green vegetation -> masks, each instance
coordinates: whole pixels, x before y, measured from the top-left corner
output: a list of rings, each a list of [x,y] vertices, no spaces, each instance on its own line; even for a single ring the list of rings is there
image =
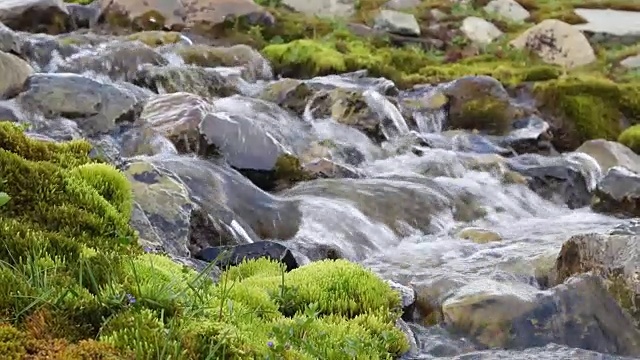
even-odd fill
[[[0,351],[5,359],[55,359],[70,360],[93,359],[319,359],[388,359],[405,352],[409,348],[405,335],[394,326],[401,312],[399,295],[370,271],[347,261],[322,261],[285,273],[282,264],[265,260],[251,261],[225,271],[216,284],[205,272],[197,273],[160,254],[142,252],[137,243],[136,233],[128,224],[132,203],[131,188],[124,175],[112,167],[89,159],[90,145],[82,140],[58,144],[32,140],[26,137],[19,126],[4,122],[0,126],[0,247]]]
[[[640,155],[640,125],[634,125],[624,130],[620,135],[617,140],[619,142],[628,147]]]

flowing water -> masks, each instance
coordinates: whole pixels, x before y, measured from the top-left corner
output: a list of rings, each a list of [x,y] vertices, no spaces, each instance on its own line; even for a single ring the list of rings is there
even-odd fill
[[[399,109],[380,94],[391,86],[387,81],[359,76],[328,76],[310,81],[317,84],[347,88],[361,88],[370,107],[390,120],[383,124],[390,141],[382,146],[375,144],[360,132],[329,119],[313,119],[308,110],[304,118],[295,119],[272,104],[252,99],[269,81],[243,82],[239,87],[246,96],[234,96],[213,101],[215,113],[229,117],[243,116],[260,122],[277,141],[288,144],[293,151],[313,139],[327,139],[351,145],[363,156],[357,168],[366,176],[360,179],[325,179],[300,184],[271,197],[283,202],[298,202],[301,215],[299,230],[286,243],[301,252],[319,245],[329,245],[339,250],[342,256],[361,262],[385,278],[417,288],[419,299],[441,302],[461,291],[468,291],[469,287],[479,287],[498,292],[508,289],[525,295],[540,289],[539,274],[551,268],[563,241],[572,235],[587,232],[607,232],[623,221],[594,213],[587,208],[571,210],[565,205],[545,200],[521,183],[504,182],[504,169],[498,156],[465,151],[455,136],[443,136],[442,131],[445,115],[441,110],[417,117],[418,134],[441,145],[422,149],[420,155],[398,150],[411,132]],[[437,326],[412,325],[421,352],[416,358],[442,358],[545,359],[606,358],[557,345],[515,352],[492,350],[482,353],[464,354],[478,349],[472,342]],[[459,238],[456,234],[468,226],[497,232],[501,240],[482,244]],[[73,59],[55,54],[49,63],[39,67],[42,71],[56,72]],[[250,231],[244,223],[233,220],[229,225],[233,233],[244,242],[251,241]],[[4,102],[23,118],[34,124],[48,122],[9,102]],[[77,128],[71,121],[57,122],[67,137],[77,136]],[[102,45],[81,50],[72,57],[99,56]],[[161,52],[172,66],[184,66],[179,58],[166,49]],[[163,142],[160,157],[175,158],[175,148]],[[114,81],[87,68],[85,75],[109,84]],[[584,170],[593,183],[600,175],[599,169],[584,165]],[[225,76],[239,76],[232,67],[217,70]],[[484,161],[495,162],[497,166],[477,167]],[[183,157],[182,161],[188,165],[192,158]],[[47,135],[61,137],[49,129]],[[273,216],[288,216],[284,213]]]

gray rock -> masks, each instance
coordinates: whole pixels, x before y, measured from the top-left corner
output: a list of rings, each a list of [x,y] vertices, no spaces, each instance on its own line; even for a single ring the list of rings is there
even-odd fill
[[[635,69],[640,68],[640,54],[632,56],[626,58],[620,62],[620,65],[624,66],[626,68],[631,69]]]
[[[232,79],[228,78],[213,70],[194,66],[165,66],[161,67],[153,66],[145,66],[137,72],[132,81],[135,85],[149,89],[156,93],[161,94],[180,92],[187,92],[206,97],[224,97],[239,93],[237,86]]]
[[[586,153],[596,160],[605,174],[610,168],[617,166],[621,166],[640,174],[640,156],[627,147],[617,142],[604,140],[605,139],[595,139],[593,140],[589,140],[582,144],[576,151]]]
[[[315,15],[323,17],[350,17],[355,11],[355,5],[357,1],[353,0],[319,0],[315,1],[301,0],[282,0],[283,5],[290,7],[296,11],[311,15]]]
[[[420,5],[421,1],[419,0],[390,0],[383,6],[386,8],[399,11],[402,10],[411,10]]]
[[[522,22],[530,17],[530,13],[524,7],[514,0],[492,0],[483,8],[486,12],[495,14],[503,17],[515,22]]]
[[[552,343],[617,355],[630,356],[640,356],[640,332],[636,329],[630,316],[623,311],[609,294],[598,277],[591,275],[579,275],[547,291],[539,291],[522,284],[506,284],[490,281],[483,281],[466,285],[443,303],[442,310],[445,320],[449,326],[470,336],[485,346],[511,349],[523,349],[548,345]]]
[[[495,350],[475,351],[450,358],[453,360],[511,360],[515,359],[522,360],[579,360],[628,360],[637,359],[634,357],[626,357],[600,353],[595,351],[577,349],[567,346],[555,344],[549,344],[542,347],[534,347],[520,351],[518,350]]]
[[[38,33],[42,32],[52,34],[59,34],[73,30],[75,26],[62,0],[2,0],[0,3],[0,22],[14,30]]]
[[[611,167],[597,185],[594,202],[592,204],[593,210],[618,216],[625,217],[640,217],[640,175],[622,167]]]
[[[590,272],[602,277],[609,292],[623,308],[633,316],[636,322],[636,326],[640,326],[640,303],[636,300],[640,299],[640,255],[640,236],[634,235],[619,235],[586,234],[573,236],[564,243],[556,261],[556,267],[559,283],[574,275]]]
[[[636,39],[640,39],[640,12],[605,9],[593,9],[577,8],[573,11],[579,16],[586,20],[585,24],[574,25],[575,28],[581,31],[609,36],[622,37],[631,37]]]
[[[469,16],[463,20],[460,30],[464,33],[469,40],[480,45],[487,45],[503,35],[503,32],[490,22],[484,19],[473,16]]]
[[[12,54],[0,51],[0,74],[3,74],[3,79],[0,85],[0,98],[14,96],[22,87],[27,78],[34,72],[33,68],[26,62],[20,58]]]
[[[48,118],[56,118],[60,116],[74,120],[87,136],[110,131],[116,128],[118,121],[131,120],[136,110],[135,106],[139,101],[134,94],[124,89],[111,84],[102,83],[76,74],[34,74],[27,79],[23,91],[18,97],[18,101],[26,111],[39,112]]]
[[[100,12],[99,8],[93,4],[86,5],[71,3],[67,3],[66,6],[68,12],[71,18],[75,23],[78,28],[88,28],[98,19]]]
[[[410,36],[418,36],[421,34],[419,25],[414,15],[391,10],[381,10],[379,14],[376,16],[375,21],[374,29],[391,33]]]

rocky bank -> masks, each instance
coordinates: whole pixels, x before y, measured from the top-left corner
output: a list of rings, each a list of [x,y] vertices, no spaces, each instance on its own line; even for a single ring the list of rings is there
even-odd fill
[[[0,130],[0,199],[4,241],[14,247],[0,254],[8,265],[0,273],[10,290],[1,300],[0,347],[18,359],[61,359],[163,358],[266,358],[541,359],[620,359],[640,357],[640,75],[640,6],[628,1],[436,0],[284,1],[220,0],[100,0],[65,3],[60,0],[0,1],[0,119],[21,125],[29,140],[7,123]],[[48,267],[66,274],[48,293],[27,269]],[[168,333],[169,350],[148,345]],[[17,300],[25,293],[41,300],[28,306]],[[55,323],[77,313],[92,320]],[[237,290],[227,290],[227,280],[237,284]],[[104,270],[111,262],[118,271]]]

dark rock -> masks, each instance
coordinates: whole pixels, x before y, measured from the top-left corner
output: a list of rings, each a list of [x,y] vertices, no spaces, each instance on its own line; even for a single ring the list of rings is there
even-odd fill
[[[195,258],[210,262],[215,262],[219,268],[224,269],[233,266],[237,266],[245,260],[264,258],[275,260],[280,262],[286,266],[286,270],[290,271],[299,267],[297,261],[290,250],[282,244],[270,241],[260,241],[252,243],[237,245],[232,247],[224,246],[206,248],[194,255]]]
[[[132,80],[132,83],[138,86],[149,89],[156,93],[161,94],[180,92],[187,92],[206,97],[224,97],[233,95],[240,92],[237,87],[232,78],[224,76],[213,69],[191,66],[165,66],[161,67],[151,66],[145,66],[138,71]]]
[[[592,206],[593,210],[622,217],[640,217],[640,175],[631,171],[623,167],[618,166],[610,168],[604,177],[598,184],[595,191],[595,198]]]
[[[99,16],[100,12],[99,8],[94,4],[85,5],[79,4],[69,3],[71,4],[65,4],[68,12],[71,18],[75,23],[78,28],[90,28],[91,26]]]
[[[583,207],[589,205],[591,201],[590,185],[588,178],[585,174],[586,170],[582,169],[580,165],[563,157],[555,157],[549,158],[534,154],[526,154],[510,158],[507,164],[510,169],[526,177],[530,188],[544,198],[559,203],[564,203],[571,209]]]
[[[5,0],[0,3],[0,21],[13,30],[37,33],[59,34],[73,30],[76,28],[75,24],[69,14],[62,0]]]

